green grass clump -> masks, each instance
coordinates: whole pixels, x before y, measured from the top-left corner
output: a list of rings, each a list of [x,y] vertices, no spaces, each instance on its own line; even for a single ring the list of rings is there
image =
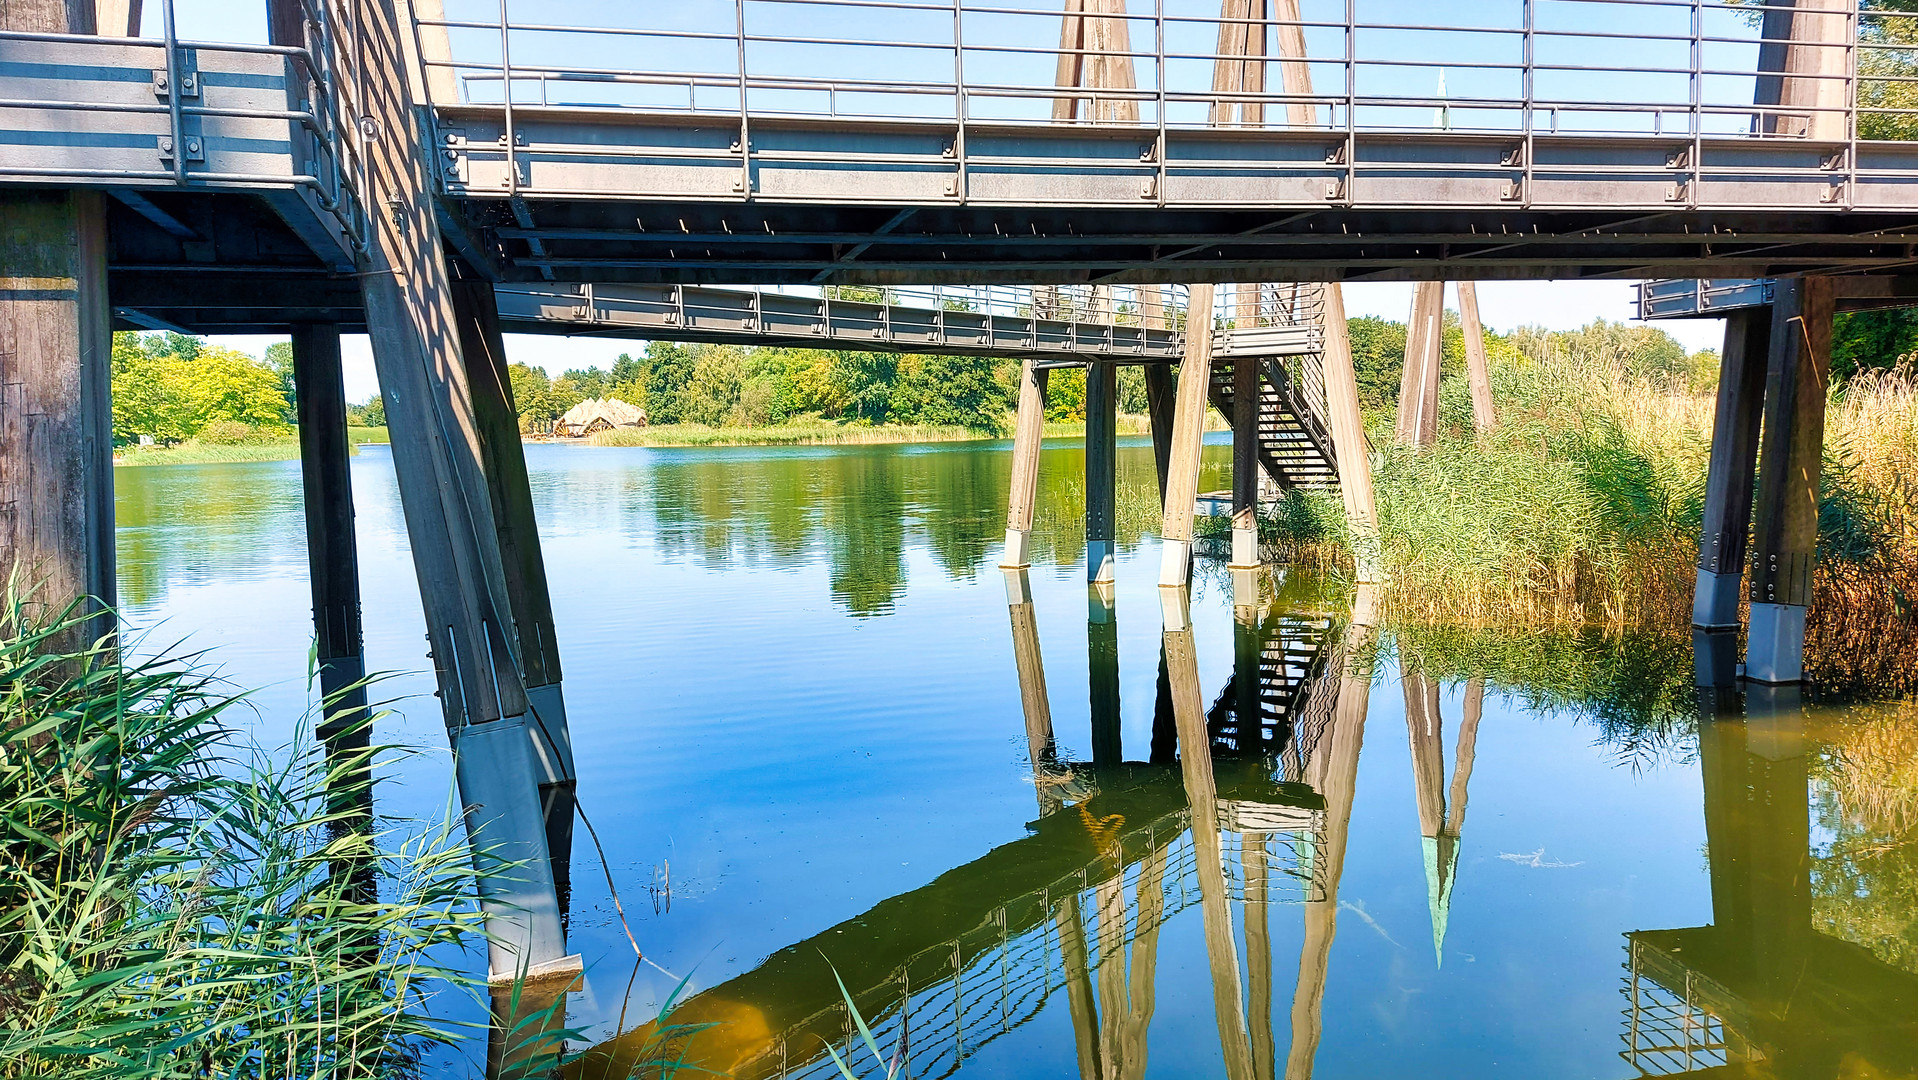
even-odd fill
[[[422,1053],[454,1035],[424,1009],[433,986],[460,986],[463,978],[433,958],[476,937],[470,856],[450,815],[438,825],[350,828],[337,796],[369,763],[366,755],[330,761],[307,732],[276,753],[241,743],[223,722],[241,703],[186,657],[134,658],[139,646],[109,636],[83,644],[74,609],[50,615],[10,590],[0,613],[0,1015],[0,1077],[117,1078],[399,1076],[417,1074]]]

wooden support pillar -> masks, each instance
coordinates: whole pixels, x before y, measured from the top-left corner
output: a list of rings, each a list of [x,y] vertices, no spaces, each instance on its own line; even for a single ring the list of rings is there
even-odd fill
[[[1148,364],[1143,367],[1148,412],[1160,499],[1162,503],[1166,495],[1171,456],[1175,387],[1170,364]],[[1165,328],[1162,297],[1159,285],[1138,287],[1138,297],[1142,326],[1149,330]]]
[[[1413,305],[1407,331],[1407,341],[1398,408],[1396,432],[1398,441],[1405,446],[1419,448],[1431,446],[1436,440],[1438,395],[1442,338],[1443,282],[1419,282],[1415,288]]]
[[[1203,283],[1190,286],[1184,357],[1180,370],[1175,403],[1171,457],[1163,511],[1161,587],[1183,588],[1189,575],[1204,422],[1211,373],[1213,285]]]
[[[1261,467],[1258,459],[1261,382],[1259,362],[1247,357],[1234,359],[1233,381],[1234,389],[1232,425],[1232,546],[1230,567],[1236,570],[1256,569],[1261,563],[1257,522],[1257,506]]]
[[[108,304],[106,215],[99,192],[12,189],[0,193],[0,575],[14,573],[23,596],[30,591],[41,610],[55,616],[72,603],[99,614],[59,647],[80,648],[114,628],[108,609],[116,602],[110,388],[110,310]],[[45,21],[22,20],[19,10],[0,9],[0,28],[46,30]]]
[[[1005,570],[1029,566],[1029,541],[1036,497],[1039,457],[1043,444],[1048,371],[1036,367],[1034,360],[1029,358],[1022,362],[1015,426],[1006,540],[1001,565]]]
[[[1475,281],[1462,281],[1457,284],[1461,325],[1465,349],[1468,379],[1472,400],[1475,429],[1482,434],[1496,427],[1496,417],[1489,373],[1489,366],[1476,295]]]
[[[1740,593],[1750,530],[1754,476],[1770,349],[1772,311],[1764,307],[1733,310],[1727,316],[1702,526],[1692,625],[1705,630],[1727,630],[1739,627]]]
[[[1341,287],[1337,282],[1325,285],[1323,309],[1324,347],[1322,369],[1328,415],[1327,422],[1333,444],[1355,567],[1355,580],[1361,584],[1381,581],[1379,531],[1370,457],[1360,409]]]
[[[526,698],[476,414],[429,185],[420,115],[423,77],[411,52],[411,26],[398,15],[396,0],[375,0],[361,9],[354,50],[342,51],[339,86],[356,97],[342,106],[385,134],[362,143],[366,205],[378,207],[360,274],[366,318],[392,437],[392,451],[443,707],[455,753],[456,775],[475,857],[489,939],[489,979],[572,977],[580,971],[580,957],[567,954],[541,807]]]
[[[1819,493],[1833,304],[1831,281],[1827,278],[1811,277],[1776,281],[1766,391],[1752,557],[1751,618],[1747,647],[1747,678],[1763,683],[1793,683],[1803,679],[1804,620],[1811,596],[1818,528]]]
[[[324,717],[318,731],[329,757],[336,760],[364,754],[370,744],[370,715],[367,698],[355,527],[350,475],[346,409],[338,327],[330,324],[297,324],[292,331],[292,344],[316,658]],[[349,808],[371,816],[371,781],[370,776],[353,779],[344,790],[357,801]]]
[[[1085,452],[1087,576],[1091,584],[1109,583],[1115,580],[1116,536],[1116,440],[1117,408],[1116,365],[1094,361],[1087,367]]]

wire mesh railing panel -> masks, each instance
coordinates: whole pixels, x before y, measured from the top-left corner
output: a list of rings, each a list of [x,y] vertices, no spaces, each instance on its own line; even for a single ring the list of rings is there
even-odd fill
[[[1677,991],[1646,975],[1629,961],[1620,991],[1625,999],[1622,1058],[1643,1077],[1686,1075],[1727,1064],[1726,1032],[1722,1021],[1690,997],[1689,984]]]

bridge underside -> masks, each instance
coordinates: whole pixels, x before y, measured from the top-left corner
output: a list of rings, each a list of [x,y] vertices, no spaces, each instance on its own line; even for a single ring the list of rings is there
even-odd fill
[[[488,252],[486,271],[502,280],[900,284],[1561,279],[1677,277],[1775,277],[1810,273],[1875,274],[1907,272],[1918,260],[1918,211],[1838,214],[1814,209],[1733,211],[1674,208],[1534,211],[1429,208],[1172,210],[1147,207],[939,206],[930,207],[753,203],[645,203],[526,197],[517,214],[506,199],[466,198],[450,211],[467,252]]]

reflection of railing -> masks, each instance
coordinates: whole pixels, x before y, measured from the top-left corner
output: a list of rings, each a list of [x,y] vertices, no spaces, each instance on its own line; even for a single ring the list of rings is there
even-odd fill
[[[1144,854],[1121,868],[1101,856],[1075,874],[993,910],[974,930],[908,959],[896,968],[887,1011],[865,1016],[879,1045],[888,1055],[903,1044],[909,1064],[902,1074],[931,1079],[952,1075],[975,1051],[1031,1019],[1075,975],[1093,975],[1107,963],[1125,964],[1124,948],[1201,901],[1195,847],[1189,834],[1189,812],[1183,811],[1144,828]],[[1293,810],[1292,831],[1266,831],[1266,846],[1252,846],[1253,858],[1266,857],[1264,885],[1248,898],[1246,865],[1228,860],[1227,881],[1234,902],[1297,904],[1324,897],[1324,883],[1314,873],[1324,860],[1314,858],[1323,810]],[[839,1075],[819,1038],[810,1034],[792,1040],[782,1037],[765,1054],[736,1071],[744,1077],[826,1077]],[[884,1069],[861,1049],[853,1052],[859,1037],[844,1006],[835,1006],[794,1026],[809,1033],[824,1029],[840,1032],[840,1051],[861,1075],[884,1076]],[[1070,971],[1061,934],[1083,934],[1087,972]],[[1141,899],[1140,886],[1162,889],[1160,904]],[[884,997],[888,988],[879,985],[857,996],[864,1000]],[[1121,898],[1117,922],[1109,921],[1115,889]],[[1242,815],[1252,813],[1242,801],[1224,809]],[[1259,821],[1251,823],[1265,828],[1284,823]]]
[[[1627,969],[1621,991],[1626,999],[1624,1043],[1620,1056],[1642,1076],[1687,1075],[1727,1063],[1727,1034],[1724,1021],[1705,1000],[1710,997],[1728,998],[1722,991],[1713,996],[1699,984],[1710,980],[1676,963],[1662,951],[1634,938],[1629,941]]]

